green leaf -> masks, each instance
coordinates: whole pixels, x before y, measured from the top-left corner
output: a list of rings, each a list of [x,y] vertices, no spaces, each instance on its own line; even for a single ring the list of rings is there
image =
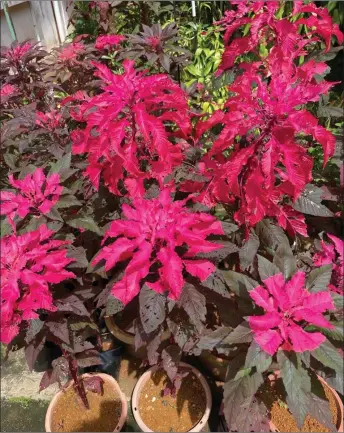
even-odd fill
[[[327,340],[316,349],[311,352],[312,356],[325,366],[330,368],[342,375],[343,373],[343,359],[338,352],[335,346]]]
[[[332,264],[328,264],[323,266],[322,266],[311,271],[308,276],[306,281],[306,285],[307,289],[311,292],[317,292],[328,291],[327,287],[330,282],[331,277],[332,273]]]
[[[262,280],[266,279],[281,272],[279,268],[274,264],[261,255],[257,255],[258,259],[258,269],[259,275],[261,279]]]
[[[66,222],[67,224],[74,228],[80,229],[80,228],[94,232],[100,236],[102,235],[102,232],[91,216],[83,214],[76,214],[78,215],[74,218],[67,221]]]
[[[255,341],[252,341],[247,353],[245,364],[245,368],[249,368],[256,367],[257,372],[263,373],[268,369],[272,362],[272,357],[263,350],[261,348]]]
[[[277,359],[280,366],[281,376],[287,395],[286,401],[290,410],[294,416],[299,428],[301,429],[308,413],[308,409],[306,403],[307,395],[311,390],[311,380],[307,372],[303,367],[296,353],[283,351],[278,351],[277,355]]]
[[[276,252],[273,260],[273,264],[277,266],[283,274],[285,279],[289,279],[293,275],[295,274],[297,268],[296,265],[296,260],[289,245],[288,246],[284,245],[280,245]]]

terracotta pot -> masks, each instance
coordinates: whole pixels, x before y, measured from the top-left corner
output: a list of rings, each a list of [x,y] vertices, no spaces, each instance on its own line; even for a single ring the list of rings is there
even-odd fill
[[[337,407],[338,417],[338,422],[336,426],[338,432],[343,432],[343,421],[344,415],[343,404],[338,394],[333,388],[329,386],[325,380],[319,376],[318,377],[321,383],[325,385],[329,388],[333,395],[335,399]],[[269,378],[273,383],[280,375],[280,371],[276,371],[274,374],[269,376]],[[275,425],[270,421],[269,423],[271,432],[279,432],[279,431]]]
[[[119,396],[121,401],[122,409],[121,415],[117,425],[114,431],[119,432],[122,428],[126,420],[127,416],[128,406],[126,397],[120,388],[116,380],[111,376],[107,374],[101,373],[95,373],[96,375],[101,377],[105,382],[113,387]],[[54,397],[50,403],[46,413],[45,422],[45,432],[52,432],[52,418],[53,412],[58,401],[65,391],[66,390],[60,390]],[[65,389],[67,389],[73,386],[74,381],[70,381]],[[87,374],[82,375],[81,377],[89,377],[95,374]]]
[[[145,384],[150,378],[154,372],[161,368],[158,366],[154,366],[147,370],[140,378],[136,384],[132,396],[132,409],[134,417],[142,432],[152,432],[152,430],[147,427],[143,421],[140,415],[139,408],[139,400],[142,389]],[[199,422],[189,431],[192,432],[200,432],[205,426],[208,420],[210,413],[212,405],[212,397],[210,389],[208,384],[206,380],[202,374],[196,369],[190,365],[186,363],[180,362],[179,366],[188,368],[199,380],[205,392],[206,398],[206,408],[204,414]],[[162,412],[160,416],[165,416]]]
[[[108,329],[115,338],[121,342],[122,342],[125,347],[127,352],[133,357],[143,359],[147,358],[146,348],[142,347],[136,351],[135,348],[135,338],[134,334],[125,331],[118,326],[115,321],[114,316],[105,316],[105,322]],[[165,331],[161,338],[162,342],[167,340],[170,336],[170,331]]]

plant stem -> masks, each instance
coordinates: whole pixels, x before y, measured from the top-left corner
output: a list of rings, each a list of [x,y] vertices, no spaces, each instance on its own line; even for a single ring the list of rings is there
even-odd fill
[[[63,352],[64,356],[67,360],[69,365],[69,369],[74,382],[74,386],[78,393],[86,408],[87,409],[89,409],[89,404],[87,398],[86,393],[82,379],[78,376],[78,372],[77,361],[73,358],[71,354],[67,352]]]

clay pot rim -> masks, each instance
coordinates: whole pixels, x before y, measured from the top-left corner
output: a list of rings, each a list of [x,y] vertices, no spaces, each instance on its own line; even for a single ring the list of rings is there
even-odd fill
[[[120,328],[116,323],[114,319],[114,315],[110,315],[112,316],[105,316],[105,322],[107,327],[111,334],[115,336],[116,338],[124,343],[132,345],[136,344],[135,343],[135,339],[134,334],[129,333]]]
[[[135,344],[135,338],[134,334],[125,331],[119,327],[116,323],[114,319],[114,315],[110,315],[112,316],[106,316],[104,317],[106,325],[111,334],[123,343],[134,346]],[[161,339],[161,341],[165,341],[169,338],[171,334],[169,330],[167,330],[162,334]]]
[[[111,376],[107,374],[103,373],[86,373],[79,376],[82,378],[88,377],[96,375],[101,377],[105,381],[112,384],[119,396],[121,401],[122,407],[121,415],[119,419],[118,423],[114,431],[117,432],[121,430],[125,422],[127,417],[128,407],[128,403],[126,397],[120,388],[116,380]],[[51,401],[47,410],[45,420],[45,432],[52,432],[51,428],[52,414],[54,408],[58,400],[63,393],[73,385],[74,381],[72,380],[67,383],[66,388],[57,392]]]
[[[139,412],[138,405],[141,390],[143,386],[155,371],[156,371],[162,368],[156,365],[148,369],[140,378],[136,384],[133,391],[131,405],[132,403],[132,410],[135,420],[143,432],[153,432],[153,430],[149,429],[143,421],[141,417]],[[199,380],[205,392],[206,396],[206,406],[205,411],[202,417],[199,421],[189,432],[200,432],[207,422],[209,417],[212,405],[212,397],[210,389],[208,384],[205,378],[200,371],[195,368],[189,364],[182,362],[178,363],[181,367],[185,367],[191,370]]]
[[[321,377],[317,375],[318,379],[324,384],[328,387],[334,396],[337,406],[338,413],[339,417],[339,427],[336,426],[338,432],[342,432],[344,431],[343,420],[344,413],[343,404],[338,394],[335,389],[334,389]],[[272,381],[280,377],[280,370],[276,370],[273,374],[269,375],[269,379]],[[273,432],[280,432],[271,420],[269,421],[270,431]]]

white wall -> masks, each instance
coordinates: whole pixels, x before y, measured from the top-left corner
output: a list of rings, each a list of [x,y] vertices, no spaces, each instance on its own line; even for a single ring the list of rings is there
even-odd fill
[[[65,40],[67,29],[67,16],[65,10],[65,0],[56,0],[52,1],[46,0],[34,0],[28,1],[18,0],[8,2],[8,11],[14,27],[18,41],[23,41],[27,39],[31,39],[41,41],[44,46],[48,48],[58,45]],[[12,41],[11,35],[9,29],[2,6],[0,14],[1,22],[1,45],[10,45]]]

